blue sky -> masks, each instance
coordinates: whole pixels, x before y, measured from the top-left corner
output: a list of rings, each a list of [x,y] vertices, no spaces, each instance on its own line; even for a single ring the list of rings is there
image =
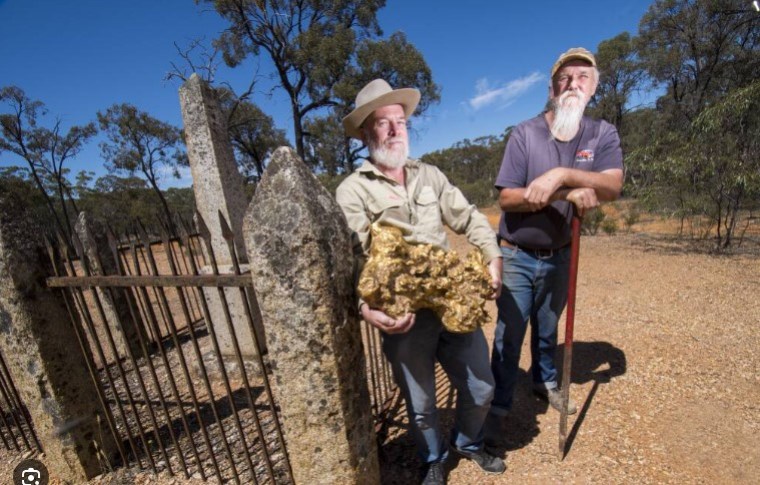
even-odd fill
[[[418,133],[411,139],[412,156],[447,147],[463,139],[501,133],[504,129],[540,112],[546,100],[549,70],[556,57],[569,47],[583,46],[595,52],[599,43],[624,31],[636,34],[639,20],[652,1],[636,0],[587,0],[579,2],[558,1],[456,0],[420,1],[389,0],[378,17],[386,36],[401,30],[423,54],[442,90],[442,101],[413,123]],[[185,46],[194,38],[204,37],[208,42],[226,27],[223,21],[206,6],[197,6],[193,0],[73,0],[0,0],[0,86],[17,85],[31,98],[44,102],[49,112],[42,125],[50,127],[55,117],[61,118],[64,127],[96,120],[96,112],[116,103],[129,102],[160,120],[181,126],[177,81],[164,81],[171,62],[181,62],[173,43]],[[236,90],[244,90],[255,73],[259,76],[253,100],[275,119],[277,126],[292,134],[288,102],[281,91],[272,89],[268,61],[251,59],[234,70],[221,66],[216,80],[229,82]],[[105,173],[96,139],[69,166],[74,173],[85,169],[100,175]],[[166,177],[161,187],[190,185],[188,176],[178,181]],[[6,153],[0,153],[0,166],[24,164]]]

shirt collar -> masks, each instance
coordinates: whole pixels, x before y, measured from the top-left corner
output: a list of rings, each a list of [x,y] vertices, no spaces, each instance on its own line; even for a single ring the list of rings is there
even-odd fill
[[[393,181],[375,166],[369,159],[364,159],[363,163],[356,171],[366,175],[373,174],[374,176],[383,178],[389,180]],[[415,171],[419,168],[419,162],[416,160],[411,158],[407,158],[405,167],[408,173]]]

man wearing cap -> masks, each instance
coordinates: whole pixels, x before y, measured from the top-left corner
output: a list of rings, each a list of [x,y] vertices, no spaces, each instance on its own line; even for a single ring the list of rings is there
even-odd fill
[[[570,231],[573,208],[581,215],[601,202],[614,200],[619,196],[624,178],[620,141],[615,127],[604,121],[583,116],[586,105],[595,92],[598,82],[598,73],[594,56],[584,48],[572,48],[560,56],[552,68],[549,100],[543,113],[518,125],[511,133],[495,184],[499,194],[499,204],[503,211],[498,234],[504,263],[503,282],[505,287],[497,301],[498,315],[492,355],[492,368],[496,384],[495,394],[489,415],[488,430],[489,440],[500,435],[504,417],[511,408],[519,364],[521,347],[529,321],[531,326],[531,373],[534,392],[547,400],[558,411],[562,406],[554,361],[558,321],[567,301]],[[578,410],[571,400],[566,411],[571,414]]]
[[[501,288],[501,252],[487,220],[436,167],[409,158],[407,122],[419,102],[420,94],[416,89],[393,89],[382,79],[368,83],[357,95],[355,108],[343,121],[346,134],[363,142],[369,149],[369,158],[337,188],[336,197],[346,217],[349,226],[356,234],[356,251],[366,257],[371,242],[370,224],[378,222],[400,228],[407,242],[432,244],[447,250],[449,246],[443,224],[458,233],[466,233],[468,240],[482,251],[491,275],[495,299]],[[481,329],[465,334],[449,333],[431,310],[421,310],[413,314],[390,316],[360,300],[359,307],[363,320],[382,331],[384,351],[406,403],[410,430],[420,457],[427,466],[424,484],[445,483],[444,462],[448,454],[448,446],[439,428],[436,404],[435,363],[437,359],[457,391],[456,420],[450,443],[454,451],[472,460],[488,473],[502,473],[505,469],[504,461],[483,451],[483,426],[493,394],[493,377],[489,367],[487,342]]]

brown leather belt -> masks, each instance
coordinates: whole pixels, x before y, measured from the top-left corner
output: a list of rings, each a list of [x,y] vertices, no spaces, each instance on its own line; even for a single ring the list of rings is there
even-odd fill
[[[511,243],[509,241],[500,238],[499,240],[500,246],[512,249],[518,249],[525,252],[533,255],[540,258],[549,258],[553,256],[561,250],[569,246],[568,245],[555,249],[535,249],[529,248]]]

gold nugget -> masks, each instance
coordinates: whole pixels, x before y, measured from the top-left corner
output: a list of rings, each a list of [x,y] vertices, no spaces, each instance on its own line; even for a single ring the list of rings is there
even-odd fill
[[[480,250],[472,250],[463,262],[454,251],[445,251],[430,244],[409,244],[403,238],[401,230],[395,227],[373,224],[371,228],[372,242],[370,248],[370,255],[361,274],[358,287],[359,294],[371,307],[381,309],[390,316],[396,318],[423,308],[430,309],[436,313],[448,331],[459,333],[471,332],[488,322],[489,317],[485,309],[485,300],[493,291],[490,285],[491,279]]]

